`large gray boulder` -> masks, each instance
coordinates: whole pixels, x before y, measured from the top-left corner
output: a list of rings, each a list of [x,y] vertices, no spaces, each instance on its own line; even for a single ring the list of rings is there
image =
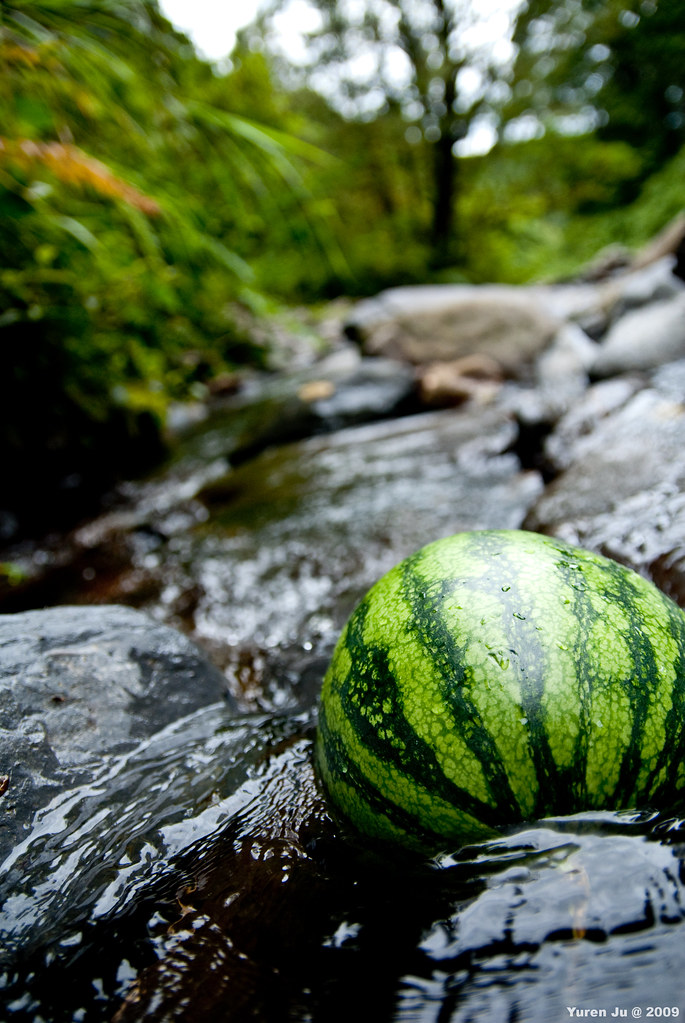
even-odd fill
[[[376,297],[360,302],[347,321],[346,332],[361,344],[365,354],[399,359],[417,365],[440,361],[447,362],[476,353],[494,358],[507,373],[517,375],[549,343],[559,326],[559,320],[549,313],[532,290],[505,286],[433,285],[389,289]]]
[[[0,617],[0,775],[4,791],[0,799],[0,860],[23,837],[36,810],[48,803],[58,792],[88,778],[91,766],[108,754],[121,753],[168,724],[205,705],[228,698],[225,678],[186,637],[132,609],[120,606],[56,607]]]
[[[367,355],[388,357],[418,366],[435,363],[450,363],[474,355],[493,358],[509,376],[520,377],[565,325],[575,324],[593,339],[607,338],[597,354],[595,374],[605,376],[628,369],[649,368],[682,355],[684,344],[682,331],[685,285],[675,274],[675,256],[668,254],[646,265],[638,265],[607,281],[525,286],[482,285],[427,285],[392,288],[357,304],[347,319],[345,329]],[[655,332],[658,346],[645,355],[645,324]]]

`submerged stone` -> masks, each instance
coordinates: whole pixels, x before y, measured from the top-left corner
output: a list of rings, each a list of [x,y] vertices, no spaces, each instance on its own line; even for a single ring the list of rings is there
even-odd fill
[[[88,777],[93,763],[99,764],[104,754],[120,753],[171,722],[204,705],[228,698],[225,678],[187,637],[135,610],[120,606],[96,607],[59,607],[0,616],[0,698],[3,709],[0,750],[0,775],[6,779],[4,792],[0,798],[0,860],[28,832],[34,813],[59,792]]]

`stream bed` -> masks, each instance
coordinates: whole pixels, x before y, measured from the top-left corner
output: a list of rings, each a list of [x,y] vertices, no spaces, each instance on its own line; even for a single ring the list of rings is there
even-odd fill
[[[150,480],[127,485],[104,514],[62,537],[11,554],[21,581],[4,591],[2,611],[17,613],[40,606],[125,604],[185,633],[224,674],[229,698],[192,711],[117,750],[90,757],[70,783],[52,791],[2,865],[0,982],[7,1021],[295,1021],[393,1020],[417,1023],[544,1022],[570,1018],[570,1008],[673,1017],[685,1012],[685,822],[650,811],[579,815],[527,824],[483,845],[450,850],[430,861],[370,846],[331,816],[314,774],[312,745],[321,680],[342,624],[369,586],[395,563],[429,541],[469,528],[520,528],[545,494],[546,478],[533,464],[521,464],[519,428],[506,385],[495,400],[356,423],[352,399],[332,410],[328,430],[284,429],[284,440],[236,457],[247,408],[238,404],[186,434],[169,464]],[[284,424],[282,399],[268,392],[259,419]]]

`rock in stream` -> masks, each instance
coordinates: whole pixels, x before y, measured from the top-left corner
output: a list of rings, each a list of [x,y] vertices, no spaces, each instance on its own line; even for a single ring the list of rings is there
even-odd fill
[[[0,807],[0,858],[4,858],[29,830],[35,813],[57,794],[89,776],[94,764],[99,765],[103,757],[124,751],[200,706],[229,698],[225,678],[185,636],[128,607],[59,607],[0,617],[0,699],[2,706],[2,726],[0,730],[0,773],[6,780]]]

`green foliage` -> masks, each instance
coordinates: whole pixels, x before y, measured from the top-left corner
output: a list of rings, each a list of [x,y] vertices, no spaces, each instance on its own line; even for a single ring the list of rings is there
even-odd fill
[[[376,125],[391,111],[401,114],[430,152],[430,181],[424,201],[430,205],[430,260],[438,266],[455,254],[455,206],[458,178],[454,149],[485,104],[496,73],[488,45],[483,45],[490,27],[487,13],[473,0],[370,0],[352,5],[342,0],[310,0],[310,7],[316,11],[320,25],[303,35],[303,57],[289,75],[326,95],[332,107],[349,118]],[[270,17],[265,14],[257,29],[269,37]],[[283,12],[283,0],[272,0],[267,10]]]
[[[26,579],[26,571],[20,566],[11,562],[0,562],[0,579],[11,586],[15,586],[20,584]]]
[[[624,181],[632,181],[641,168],[641,155],[624,143],[607,143],[590,136],[580,146],[577,139],[546,138],[514,146],[500,146],[488,157],[471,162],[461,217],[469,229],[466,256],[470,278],[477,281],[500,280],[518,284],[533,280],[555,280],[574,276],[608,246],[619,245],[636,252],[684,210],[682,183],[685,172],[685,147],[646,181],[632,204],[611,200],[622,193]]]
[[[484,158],[450,158],[456,197],[456,222],[438,217],[450,236],[451,267],[435,259],[437,176],[434,140],[450,133],[431,121],[431,101],[422,102],[422,86],[444,96],[446,76],[458,73],[454,63],[439,60],[441,38],[434,32],[417,58],[403,95],[384,78],[380,59],[366,81],[357,80],[330,106],[305,88],[292,95],[292,102],[305,117],[302,132],[337,158],[329,167],[318,167],[307,183],[328,216],[335,209],[339,234],[353,277],[348,283],[319,262],[302,278],[293,261],[275,290],[284,295],[295,290],[304,297],[344,288],[364,294],[392,284],[431,280],[520,281],[573,273],[612,240],[610,231],[626,234],[620,219],[610,215],[636,198],[649,174],[664,160],[648,140],[662,131],[665,123],[655,92],[666,90],[672,109],[677,102],[677,68],[670,57],[679,54],[678,15],[664,4],[642,3],[636,22],[627,0],[598,4],[591,0],[531,0],[520,12],[516,36],[520,51],[507,85],[505,69],[493,86],[494,71],[461,55],[459,67],[481,74],[479,98],[467,112],[458,98],[451,116],[461,110],[463,126],[489,104],[492,115],[511,128],[509,137]],[[314,35],[316,60],[304,77],[314,85],[323,59],[343,79],[355,52],[386,53],[393,45],[410,47],[412,20],[380,23],[379,11],[407,12],[408,6],[395,0],[367,4],[363,23],[358,9],[321,1],[322,30]],[[468,5],[448,4],[443,28],[468,23]],[[674,32],[663,67],[653,57],[665,30]],[[376,111],[363,117],[362,97],[370,92],[384,100]],[[269,280],[270,256],[256,256],[259,280]],[[410,11],[438,17],[440,5],[428,0]],[[345,121],[338,112],[347,103],[355,117]],[[538,136],[525,142],[525,118]],[[631,118],[644,126],[638,131],[624,131]],[[632,90],[620,83],[632,74]],[[618,110],[623,95],[625,118]],[[264,72],[264,57],[255,58]]]
[[[269,226],[270,247],[250,257],[259,280],[269,293],[309,300],[342,293],[369,294],[389,284],[425,280],[430,256],[430,169],[426,145],[411,145],[405,140],[406,123],[397,110],[387,112],[369,124],[344,118],[314,94],[301,90],[292,97],[293,106],[306,118],[303,128],[311,142],[332,155],[326,163],[315,167],[307,180],[311,209],[318,214],[319,222],[327,222],[339,240],[345,263],[311,257],[311,246],[306,243],[309,226],[298,213],[292,192],[281,197],[283,216]],[[282,252],[304,252],[306,259],[283,259]]]
[[[592,229],[592,223],[601,221],[601,212],[614,207],[624,181],[634,179],[640,168],[639,155],[625,143],[602,143],[591,136],[582,140],[549,135],[527,143],[501,144],[487,156],[467,162],[460,218],[465,228],[464,247],[465,262],[473,281],[502,280],[519,283],[534,279],[566,276],[593,257],[610,239],[604,240],[604,230]],[[583,231],[573,235],[575,223],[584,224]]]
[[[17,508],[30,499],[29,477],[44,474],[47,485],[84,475],[111,480],[121,468],[130,473],[149,442],[152,454],[169,400],[187,396],[209,377],[243,362],[262,365],[269,356],[235,326],[235,302],[250,302],[256,279],[249,261],[256,245],[263,244],[283,193],[304,218],[308,197],[302,167],[322,155],[277,125],[264,125],[231,109],[231,84],[196,57],[189,43],[162,18],[155,3],[135,0],[17,2],[1,5],[0,56],[5,74],[0,79],[0,367],[4,393],[0,416],[0,434],[10,474],[20,482],[10,502]],[[311,224],[319,259],[327,254],[326,241]]]
[[[611,244],[619,244],[636,251],[657,234],[672,220],[684,211],[682,182],[685,174],[685,146],[673,158],[647,180],[638,196],[631,204],[619,206],[593,217],[573,218],[569,220],[564,240],[572,252],[584,254],[584,261],[588,261],[597,251]]]
[[[542,123],[568,124],[573,117],[597,128],[601,139],[626,141],[642,154],[644,175],[651,172],[685,143],[685,65],[682,58],[685,45],[685,6],[670,0],[528,0],[518,18],[515,38],[519,48],[507,118],[533,113]]]
[[[612,212],[612,220],[622,222],[626,243],[635,246],[639,246],[662,230],[663,226],[684,211],[683,182],[685,178],[685,145],[680,151],[646,182],[637,200],[628,208],[622,208]]]

